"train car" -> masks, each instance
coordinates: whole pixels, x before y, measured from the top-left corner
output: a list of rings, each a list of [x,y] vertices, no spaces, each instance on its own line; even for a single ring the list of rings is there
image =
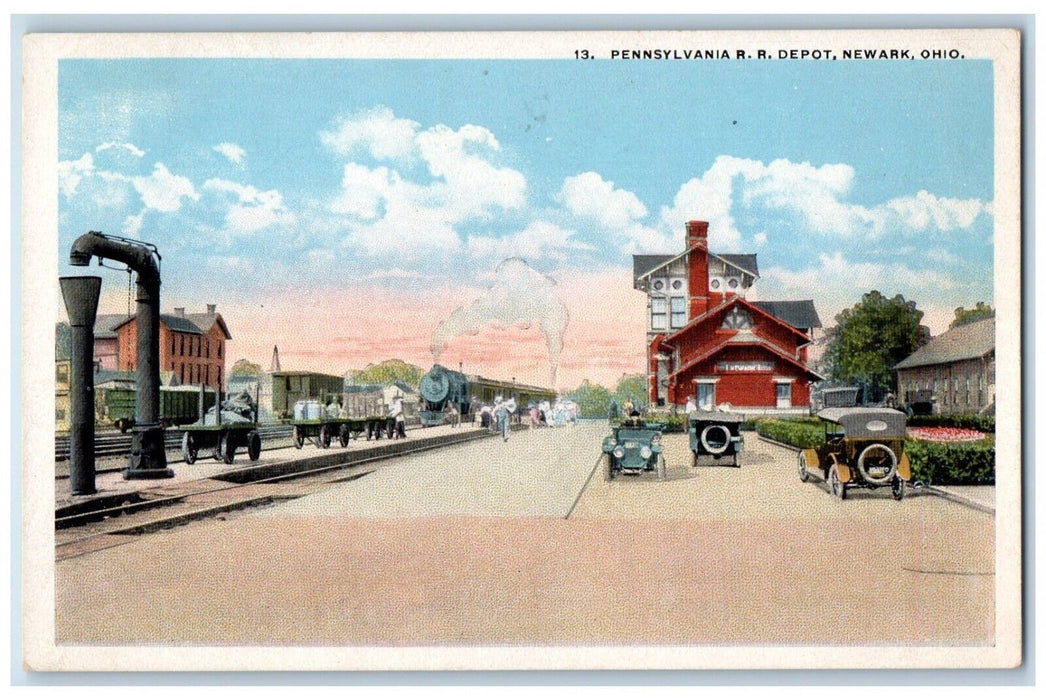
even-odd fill
[[[96,423],[115,426],[122,432],[129,430],[135,424],[136,388],[134,383],[120,380],[111,380],[100,384],[95,388]],[[166,427],[198,422],[200,415],[200,386],[185,385],[183,386],[165,386],[160,388],[160,418]],[[215,389],[207,387],[204,393],[204,411],[210,409],[216,402]]]
[[[422,402],[420,416],[422,425],[429,426],[441,425],[445,419],[445,412],[448,405],[453,405],[458,412],[463,423],[474,420],[471,410],[473,399],[480,405],[493,405],[497,397],[514,398],[518,407],[525,408],[529,403],[552,402],[557,398],[555,390],[518,383],[487,379],[476,375],[468,375],[436,364],[420,381],[420,391]]]
[[[339,396],[343,393],[343,377],[305,371],[279,371],[271,373],[271,392],[268,397],[272,406],[265,406],[265,396],[261,397],[261,409],[264,414],[267,408],[275,420],[285,420],[293,417],[295,403],[304,400],[318,400],[326,404],[330,396]]]

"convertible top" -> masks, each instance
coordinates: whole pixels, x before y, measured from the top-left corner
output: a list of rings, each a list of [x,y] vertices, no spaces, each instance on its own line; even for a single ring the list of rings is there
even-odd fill
[[[689,412],[688,417],[688,421],[710,421],[722,423],[740,423],[744,421],[744,415],[740,414],[726,412],[697,410]]]
[[[837,407],[824,409],[816,415],[821,419],[842,425],[848,437],[904,436],[906,429],[906,414],[893,409],[865,407]]]

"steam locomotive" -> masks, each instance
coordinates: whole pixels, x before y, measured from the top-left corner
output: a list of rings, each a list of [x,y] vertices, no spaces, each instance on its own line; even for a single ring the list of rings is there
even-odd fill
[[[463,423],[474,419],[471,410],[474,398],[479,405],[492,405],[497,397],[514,398],[518,407],[523,408],[532,402],[555,401],[557,393],[551,389],[510,382],[487,379],[476,375],[468,375],[436,364],[421,380],[419,389],[423,403],[420,415],[422,425],[433,426],[443,424],[448,404],[453,405],[460,415]]]

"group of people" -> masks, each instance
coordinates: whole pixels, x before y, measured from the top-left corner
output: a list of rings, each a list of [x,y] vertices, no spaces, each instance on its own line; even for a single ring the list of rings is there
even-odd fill
[[[553,404],[546,400],[539,403],[531,404],[528,408],[530,427],[536,428],[543,424],[547,426],[562,426],[569,422],[577,421],[577,407],[576,403],[558,400]]]

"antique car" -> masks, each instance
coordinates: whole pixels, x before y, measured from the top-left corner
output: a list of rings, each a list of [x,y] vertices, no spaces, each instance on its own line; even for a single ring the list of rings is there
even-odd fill
[[[800,450],[798,461],[799,478],[804,482],[809,479],[811,471],[821,469],[830,493],[843,499],[850,488],[860,487],[873,489],[889,486],[894,499],[900,500],[904,497],[906,483],[911,477],[910,461],[904,451],[904,443],[906,432],[906,416],[901,411],[885,408],[826,408],[817,414],[825,428],[825,440],[822,446]]]
[[[602,457],[604,474],[607,480],[611,480],[620,474],[636,475],[645,472],[654,472],[659,480],[665,480],[667,471],[661,443],[664,425],[659,423],[647,423],[637,416],[628,417],[618,426],[613,427],[613,434],[604,438],[602,446]]]
[[[706,465],[717,465],[740,466],[738,457],[743,445],[743,437],[740,431],[740,427],[744,420],[744,415],[715,411],[699,411],[688,413],[688,424],[689,444],[691,452],[691,466]]]

